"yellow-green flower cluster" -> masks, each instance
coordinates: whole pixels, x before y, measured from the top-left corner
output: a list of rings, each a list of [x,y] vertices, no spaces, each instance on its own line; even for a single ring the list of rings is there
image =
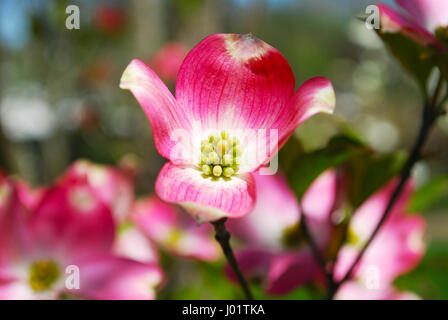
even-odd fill
[[[47,290],[57,281],[60,276],[60,272],[58,266],[55,262],[51,261],[37,261],[31,265],[29,272],[29,283],[31,287],[34,291],[43,291]]]
[[[242,151],[238,138],[229,138],[229,133],[226,131],[222,131],[221,134],[213,134],[201,142],[201,154],[200,167],[203,174],[207,176],[222,177],[228,178],[234,175],[238,172]]]

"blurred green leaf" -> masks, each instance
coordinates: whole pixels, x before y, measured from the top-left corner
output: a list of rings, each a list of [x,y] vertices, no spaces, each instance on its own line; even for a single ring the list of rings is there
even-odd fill
[[[419,266],[409,273],[401,276],[395,281],[395,285],[402,290],[410,290],[416,293],[424,299],[448,299],[448,274],[446,271],[448,267],[448,245],[444,242],[439,242],[437,243],[433,243],[429,246],[425,255]]]
[[[386,45],[393,56],[400,62],[404,69],[412,75],[418,82],[424,92],[426,92],[426,86],[428,78],[432,70],[436,63],[432,58],[433,54],[429,49],[419,44],[413,40],[398,33],[395,34],[391,33],[386,33],[376,32]]]
[[[331,139],[326,147],[309,153],[301,154],[288,173],[287,177],[291,187],[300,200],[308,188],[319,175],[329,168],[338,166],[346,162],[352,158],[368,151],[368,148],[363,145],[360,141],[355,138],[347,136],[340,135]]]
[[[448,197],[448,176],[441,176],[443,177],[438,177],[430,181],[415,192],[408,209],[412,212],[422,212],[431,210],[438,206],[445,201]]]
[[[301,142],[298,139],[292,138],[287,141],[287,142],[281,149],[279,153],[279,166],[282,171],[288,173],[293,169],[295,161],[300,155],[300,154],[304,153],[304,149]]]
[[[209,263],[184,259],[172,259],[170,265],[164,264],[164,271],[171,276],[167,278],[168,282],[158,295],[158,299],[191,300],[199,300],[208,299],[212,300],[221,299],[243,299],[244,297],[241,289],[238,284],[234,283],[225,275],[223,261]]]
[[[400,152],[379,156],[373,153],[369,154],[364,154],[353,159],[350,162],[348,166],[349,178],[349,199],[354,208],[358,207],[373,194],[395,176],[399,173],[406,159],[405,153]]]

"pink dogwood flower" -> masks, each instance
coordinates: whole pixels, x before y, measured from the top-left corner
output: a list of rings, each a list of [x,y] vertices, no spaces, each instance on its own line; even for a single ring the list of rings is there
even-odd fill
[[[268,294],[285,294],[309,282],[323,279],[312,253],[301,236],[298,227],[301,216],[296,198],[281,176],[265,176],[255,175],[258,199],[253,213],[241,219],[231,220],[228,225],[230,232],[243,243],[244,247],[236,252],[237,259],[246,276],[264,279],[264,288]],[[342,285],[334,298],[341,299],[406,299],[417,298],[415,294],[408,292],[399,292],[392,285],[396,277],[413,269],[421,259],[425,248],[423,238],[425,224],[422,218],[415,214],[410,215],[406,213],[407,203],[413,188],[409,184],[394,206],[391,215],[369,248],[353,274],[354,279]],[[334,269],[334,277],[336,281],[341,280],[353,262],[365,242],[377,224],[396,184],[393,180],[365,202],[353,215],[349,225],[348,241],[339,252]],[[335,206],[337,185],[335,172],[330,170],[322,174],[310,187],[303,198],[302,205],[313,237],[324,256],[332,239],[334,224],[333,219]],[[233,279],[233,274],[228,267],[225,272]]]
[[[30,211],[34,210],[47,190],[46,186],[33,189],[26,181],[20,180],[15,182],[15,186],[17,190],[19,199],[24,206]]]
[[[155,196],[150,196],[145,199],[138,202],[135,206],[134,211],[132,216],[133,220],[142,233],[158,246],[171,253],[178,256],[197,259],[207,261],[213,261],[218,259],[220,255],[220,248],[213,238],[211,225],[205,224],[198,226],[190,217],[182,215],[176,207],[170,204],[165,203]]]
[[[420,297],[414,293],[409,291],[399,291],[392,286],[383,287],[382,289],[377,289],[375,290],[369,289],[361,283],[352,280],[347,282],[343,284],[336,294],[334,299],[339,300],[420,300]]]
[[[181,204],[200,222],[217,220],[224,217],[240,218],[252,211],[255,203],[255,188],[252,173],[270,160],[300,124],[318,112],[332,113],[335,105],[335,95],[330,81],[319,76],[306,81],[294,94],[295,80],[289,64],[276,49],[251,35],[215,34],[204,39],[188,53],[178,73],[175,98],[154,72],[139,60],[132,60],[124,72],[120,82],[121,88],[130,90],[141,105],[151,124],[154,143],[159,153],[169,161],[162,169],[156,181],[156,192],[163,201]]]
[[[119,256],[129,258],[133,260],[140,261],[146,263],[157,263],[159,260],[159,253],[156,244],[148,239],[143,232],[133,225],[125,223],[118,230],[118,234],[113,245],[113,252]]]
[[[267,293],[277,295],[285,294],[315,278],[320,274],[317,263],[311,251],[304,240],[300,235],[299,227],[301,216],[297,199],[281,175],[261,175],[255,174],[255,178],[257,189],[257,202],[253,212],[249,215],[241,219],[230,220],[228,226],[231,233],[244,243],[244,248],[238,251],[236,255],[243,272],[251,278],[258,277],[265,280],[263,284]],[[331,237],[332,229],[330,218],[336,194],[336,181],[335,172],[329,171],[321,175],[311,186],[304,196],[302,205],[310,228],[321,249],[326,248]],[[233,274],[228,267],[226,273],[233,278]]]
[[[413,188],[409,183],[399,199],[395,204],[390,215],[373,241],[367,249],[362,259],[355,269],[353,275],[358,287],[367,293],[367,291],[378,291],[373,296],[384,290],[389,290],[396,277],[413,269],[421,259],[425,251],[425,245],[423,239],[425,227],[425,223],[422,217],[416,214],[408,214],[406,208]],[[340,280],[346,273],[358,254],[360,249],[373,231],[382,215],[397,182],[393,180],[364,203],[354,214],[349,224],[348,243],[341,248],[334,269],[336,280]]]
[[[400,33],[412,39],[425,46],[431,46],[448,53],[448,48],[444,42],[448,40],[448,3],[444,0],[396,0],[397,4],[406,12],[402,13],[386,4],[377,4],[380,11],[381,25],[381,31],[387,33]]]
[[[119,257],[111,252],[115,236],[115,226],[111,213],[88,184],[77,181],[67,184],[53,186],[48,189],[31,212],[23,203],[15,184],[3,175],[0,175],[0,299],[53,299],[68,296],[96,299],[151,299],[155,297],[155,288],[162,280],[163,275],[161,270],[156,264],[142,263],[130,259]]]
[[[132,178],[127,172],[114,167],[95,164],[86,160],[78,160],[71,165],[59,179],[58,183],[63,184],[70,184],[77,181],[88,184],[91,189],[102,202],[109,207],[112,212],[117,223],[123,222],[131,213],[134,201],[134,182]]]

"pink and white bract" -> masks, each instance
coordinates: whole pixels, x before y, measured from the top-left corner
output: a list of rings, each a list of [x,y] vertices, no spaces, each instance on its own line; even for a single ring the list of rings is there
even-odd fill
[[[210,261],[217,260],[220,255],[220,249],[217,243],[213,238],[213,231],[210,224],[205,224],[198,226],[191,218],[186,215],[182,215],[176,207],[170,204],[165,203],[155,196],[150,196],[136,203],[132,218],[139,230],[158,246],[175,255],[182,257],[193,258],[206,261]]]
[[[448,48],[437,36],[438,32],[443,34],[448,26],[448,2],[444,0],[396,0],[396,2],[406,13],[402,13],[386,4],[377,4],[380,11],[381,25],[381,31],[387,33],[400,33],[412,39],[425,46],[431,46],[444,52],[448,52]],[[446,36],[441,35],[444,39]]]
[[[298,228],[301,216],[296,198],[281,176],[265,176],[255,175],[258,199],[253,213],[241,219],[229,221],[229,230],[244,243],[244,247],[237,251],[237,259],[244,273],[249,277],[261,277],[264,281],[264,288],[267,293],[277,295],[285,294],[309,282],[322,280],[322,276],[314,257]],[[423,239],[425,224],[420,216],[406,213],[406,206],[412,190],[412,186],[408,185],[396,203],[390,216],[370,246],[353,274],[353,280],[347,282],[340,287],[335,298],[340,299],[414,299],[418,297],[412,293],[397,291],[392,285],[396,277],[413,269],[421,259],[425,250]],[[330,170],[324,173],[312,184],[303,197],[302,206],[307,218],[309,228],[322,254],[326,256],[335,226],[333,220],[336,199],[337,181],[335,172]],[[335,281],[341,280],[377,224],[397,182],[393,180],[371,197],[354,213],[349,225],[347,242],[339,252],[334,269]],[[226,271],[231,278],[235,277],[228,267]]]
[[[395,287],[391,286],[384,287],[381,289],[368,289],[367,287],[356,281],[348,281],[343,284],[336,294],[334,298],[337,300],[418,300],[421,298],[412,292],[406,291],[398,291]]]
[[[330,80],[320,77],[307,80],[294,94],[295,80],[289,64],[276,49],[251,35],[215,34],[204,39],[187,55],[179,71],[175,98],[154,72],[139,60],[132,60],[121,77],[120,87],[131,91],[141,105],[151,124],[154,142],[159,153],[169,161],[162,169],[156,182],[156,192],[162,200],[181,204],[200,222],[217,220],[223,217],[241,217],[252,211],[255,201],[255,189],[252,173],[270,160],[300,124],[318,112],[332,113],[335,105],[335,96]]]
[[[132,210],[134,202],[134,182],[131,176],[127,172],[114,167],[95,164],[86,160],[78,160],[71,165],[59,179],[59,183],[70,185],[70,183],[78,182],[88,184],[91,189],[95,194],[97,198],[101,200],[112,212],[117,223],[123,222],[128,216]]]
[[[88,184],[78,181],[53,186],[47,189],[38,202],[33,206],[33,210],[23,204],[17,188],[14,183],[3,175],[0,175],[0,299],[50,299],[59,298],[65,295],[97,299],[151,299],[155,297],[155,288],[162,280],[163,275],[161,270],[155,263],[142,263],[115,255],[112,251],[115,234],[115,226],[111,213]]]

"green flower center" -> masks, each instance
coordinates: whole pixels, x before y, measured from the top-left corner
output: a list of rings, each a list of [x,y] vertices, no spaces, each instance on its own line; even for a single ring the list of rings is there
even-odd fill
[[[222,131],[221,134],[215,134],[211,135],[205,140],[201,141],[201,158],[199,166],[204,176],[229,178],[238,173],[242,150],[239,140],[234,137],[230,137],[228,131]]]
[[[60,275],[60,271],[58,265],[54,261],[48,260],[43,260],[41,261],[37,261],[32,264],[29,271],[29,283],[31,287],[34,291],[44,291],[50,289],[53,284],[59,279]]]
[[[290,226],[284,229],[282,234],[281,241],[281,242],[285,248],[297,248],[303,245],[306,241],[303,234],[300,229],[300,223],[296,223],[296,224]]]
[[[169,234],[167,238],[167,241],[169,245],[177,245],[180,241],[182,238],[183,234],[178,230],[172,230]]]
[[[357,245],[360,240],[358,236],[352,228],[348,228],[347,235],[347,243],[353,245]]]

